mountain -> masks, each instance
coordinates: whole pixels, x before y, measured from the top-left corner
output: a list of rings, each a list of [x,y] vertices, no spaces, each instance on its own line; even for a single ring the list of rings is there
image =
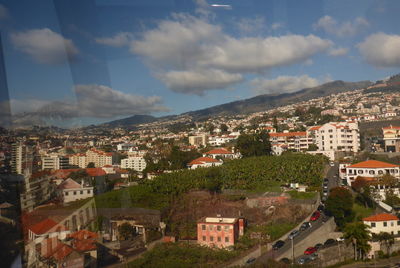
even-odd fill
[[[127,127],[141,124],[146,123],[150,123],[155,121],[158,120],[156,117],[149,115],[135,115],[130,117],[122,119],[112,121],[102,124],[101,125],[101,126],[106,127]]]
[[[182,116],[191,116],[195,120],[204,119],[215,116],[224,115],[232,115],[249,113],[263,111],[273,108],[299,102],[343,92],[365,88],[373,83],[369,81],[351,82],[346,82],[338,80],[310,88],[306,88],[293,93],[273,94],[266,94],[243,100],[236,101],[199,110],[183,113]],[[168,116],[157,118],[146,115],[136,115],[125,119],[115,120],[101,125],[104,126],[112,127],[125,126],[132,126],[137,124],[153,122],[157,120],[164,120],[168,119],[172,120],[178,116]]]
[[[187,112],[185,115],[189,115],[197,119],[221,115],[229,115],[249,113],[261,111],[277,107],[321,97],[348,91],[364,88],[372,84],[370,81],[350,82],[344,82],[339,80],[320,85],[315,87],[303,89],[299,91],[291,93],[275,94],[266,94],[243,100],[223,104],[200,110]]]

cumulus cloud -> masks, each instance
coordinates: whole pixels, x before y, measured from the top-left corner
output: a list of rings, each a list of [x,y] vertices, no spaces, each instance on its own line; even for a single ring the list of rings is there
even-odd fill
[[[79,54],[79,50],[77,48],[74,44],[72,40],[64,38],[63,36],[47,28],[41,29],[34,29],[16,33],[12,33],[10,37],[13,44],[17,49],[29,55],[36,61],[40,63],[51,64],[58,64],[64,62],[68,58],[72,58],[78,54]]]
[[[317,53],[323,52],[332,46],[332,42],[313,35],[304,36],[300,35],[290,35],[275,37],[251,37],[235,38],[223,32],[220,26],[212,24],[205,20],[187,15],[178,14],[174,16],[172,20],[162,20],[156,28],[144,32],[141,37],[133,41],[130,48],[131,52],[141,56],[153,69],[167,86],[172,90],[194,94],[212,89],[210,85],[214,84],[221,88],[227,87],[233,83],[242,81],[242,77],[231,75],[237,73],[242,75],[246,73],[256,73],[265,71],[271,68],[305,62]],[[220,74],[223,76],[218,80],[214,75],[211,79],[203,74],[207,73]],[[189,78],[184,82],[176,82],[176,77],[182,77]],[[193,75],[193,70],[200,73],[196,76]]]
[[[10,104],[13,114],[20,115],[25,118],[30,117],[56,119],[68,119],[81,117],[104,118],[113,118],[119,116],[141,114],[149,114],[155,112],[161,112],[168,111],[168,108],[162,105],[162,101],[160,97],[156,96],[147,97],[124,93],[102,85],[91,84],[89,85],[76,85],[74,89],[77,101],[50,101],[33,99],[25,100],[11,100]],[[22,107],[24,103],[27,107]]]
[[[348,53],[348,49],[346,48],[338,47],[340,48],[331,49],[328,53],[329,55],[334,56],[343,56],[347,54]]]
[[[251,81],[253,87],[253,91],[257,94],[265,94],[284,93],[288,93],[297,91],[301,89],[313,87],[319,85],[318,80],[307,75],[300,76],[279,76],[274,79],[263,79],[257,78]]]
[[[161,79],[171,90],[181,93],[190,94],[203,95],[206,90],[224,88],[242,81],[243,79],[242,74],[235,74],[226,72],[221,70],[213,69],[206,70],[200,69],[201,70],[177,71],[171,71],[164,74]]]
[[[383,33],[377,33],[369,36],[362,42],[357,45],[359,51],[364,58],[367,62],[378,67],[400,67],[400,35],[391,35]]]
[[[328,33],[341,37],[351,36],[355,35],[368,26],[369,24],[367,20],[361,17],[357,17],[352,21],[347,21],[340,23],[330,16],[326,15],[318,20],[313,26],[315,30],[321,29]]]
[[[101,44],[114,47],[121,47],[129,45],[129,44],[133,37],[131,33],[127,32],[119,32],[112,37],[108,37],[98,38],[95,39],[95,42]]]
[[[9,14],[8,10],[4,5],[0,4],[0,20],[3,20],[9,18]]]

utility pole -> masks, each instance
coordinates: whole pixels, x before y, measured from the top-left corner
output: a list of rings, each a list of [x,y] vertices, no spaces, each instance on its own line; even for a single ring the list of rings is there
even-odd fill
[[[292,254],[292,262],[293,266],[295,262],[294,255],[294,240],[293,242],[294,238],[292,236],[291,240]]]

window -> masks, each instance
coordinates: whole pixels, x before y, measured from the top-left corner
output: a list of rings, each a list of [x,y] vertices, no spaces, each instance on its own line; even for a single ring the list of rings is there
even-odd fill
[[[209,230],[213,231],[211,230],[213,230],[213,225],[209,225]]]
[[[224,230],[227,231],[229,230],[229,226],[224,226]]]
[[[212,243],[214,239],[213,236],[210,236],[210,240]]]
[[[69,194],[69,192],[65,192],[65,196],[68,196]]]
[[[80,191],[81,196],[83,193],[83,191]]]
[[[363,170],[358,170],[358,174],[363,174]]]
[[[369,174],[374,175],[375,173],[375,171],[374,170],[370,170],[369,173]]]
[[[229,237],[225,237],[225,242],[229,243],[227,242],[229,242]],[[400,232],[400,231],[399,230],[399,232]]]
[[[392,220],[391,224],[392,228],[394,226],[394,222]]]
[[[76,195],[76,191],[74,191],[73,194]]]
[[[206,236],[202,236],[202,240],[205,241],[206,241]]]
[[[91,190],[87,190],[87,193],[90,194],[91,192]]]
[[[202,230],[206,230],[206,226],[204,225],[202,225]]]
[[[221,242],[221,237],[218,237],[217,240],[219,242]]]
[[[218,225],[217,228],[218,231],[221,231],[221,226]]]
[[[398,222],[397,220],[397,225],[400,225],[400,219]]]
[[[383,172],[384,171],[380,170],[379,169],[378,174],[383,174]]]
[[[383,222],[383,226],[386,227],[387,227],[387,222]]]
[[[376,223],[372,222],[371,225],[371,227],[376,227]]]

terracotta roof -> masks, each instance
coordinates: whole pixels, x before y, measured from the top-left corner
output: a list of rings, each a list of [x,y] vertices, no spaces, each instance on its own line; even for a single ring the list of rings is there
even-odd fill
[[[311,131],[318,130],[322,127],[320,126],[314,126],[308,129]]]
[[[393,129],[400,130],[400,127],[398,126],[391,126],[393,125],[386,127],[381,128],[384,130],[391,129]]]
[[[212,150],[211,150],[205,153],[205,154],[209,155],[210,154],[233,154],[233,153],[224,148],[217,148]]]
[[[64,179],[66,178],[73,172],[79,171],[81,169],[62,169],[58,170],[55,170],[53,173],[54,176],[60,179]]]
[[[82,186],[78,183],[72,179],[70,178],[68,178],[68,179],[61,183],[58,187],[60,189],[73,189],[82,188]]]
[[[219,162],[221,161],[208,157],[202,157],[198,158],[190,162],[188,165],[191,166],[196,164],[199,165],[207,163],[214,163]]]
[[[305,132],[288,132],[286,133],[270,133],[269,135],[272,137],[286,137],[301,136],[305,136],[308,134]]]
[[[51,219],[48,219],[48,218],[28,228],[32,231],[32,232],[38,235],[46,233],[52,228],[58,224],[58,223]]]
[[[363,217],[363,221],[389,221],[394,220],[398,221],[399,219],[399,218],[391,214],[383,213],[382,214],[378,214],[374,215],[364,218]]]
[[[380,161],[374,160],[369,160],[361,162],[349,166],[346,168],[391,168],[398,167],[400,166],[396,165]]]
[[[101,168],[86,168],[86,171],[88,175],[93,177],[97,176],[101,176],[106,175],[106,172]]]

